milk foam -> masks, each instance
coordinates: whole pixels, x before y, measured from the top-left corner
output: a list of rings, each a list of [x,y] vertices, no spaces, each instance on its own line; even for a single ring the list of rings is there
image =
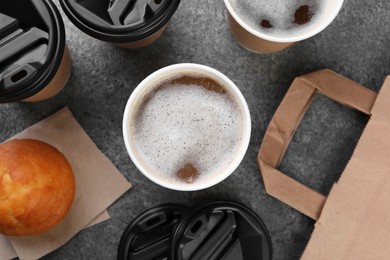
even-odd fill
[[[236,13],[244,22],[257,31],[274,36],[285,37],[292,37],[297,36],[309,30],[313,29],[318,25],[325,0],[230,0],[232,6]],[[296,10],[302,5],[308,5],[314,14],[308,23],[300,25],[294,23],[294,15]],[[271,23],[273,27],[268,29],[262,27],[260,24],[263,19],[267,20]]]
[[[146,100],[137,110],[136,119],[131,126],[132,131],[130,135],[139,150],[139,156],[158,173],[180,181],[176,176],[179,169],[189,163],[195,166],[199,173],[199,180],[212,173],[217,173],[225,168],[233,159],[242,135],[243,116],[240,109],[232,97],[227,93],[223,94],[211,91],[199,85],[176,84],[172,85],[165,85],[154,92],[146,95]]]

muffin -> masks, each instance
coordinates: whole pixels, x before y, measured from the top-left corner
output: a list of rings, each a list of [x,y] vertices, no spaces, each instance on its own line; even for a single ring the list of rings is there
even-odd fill
[[[69,210],[73,201],[75,193],[75,178],[71,167],[68,161],[62,153],[52,146],[46,143],[37,140],[25,139],[23,140],[11,140],[0,145],[0,233],[12,236],[21,236],[38,234],[47,231],[52,228],[57,224],[65,217]]]

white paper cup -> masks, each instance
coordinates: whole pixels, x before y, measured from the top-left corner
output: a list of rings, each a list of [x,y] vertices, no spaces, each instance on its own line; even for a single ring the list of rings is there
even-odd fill
[[[235,38],[242,46],[250,51],[257,53],[271,53],[280,51],[297,42],[307,39],[317,34],[326,28],[335,18],[339,12],[343,4],[344,0],[328,0],[324,1],[323,10],[315,15],[321,15],[312,23],[316,23],[315,26],[311,26],[305,31],[298,35],[291,37],[275,36],[263,33],[251,27],[241,19],[241,17],[237,14],[229,0],[223,0],[227,9],[227,17],[230,28]]]
[[[191,191],[204,189],[212,186],[222,181],[234,172],[241,162],[245,155],[249,144],[251,131],[251,120],[248,106],[244,97],[236,85],[229,79],[225,75],[214,69],[203,65],[193,64],[176,64],[160,69],[149,76],[140,83],[131,95],[127,103],[124,114],[123,123],[123,131],[124,141],[128,152],[133,162],[140,171],[148,178],[152,181],[164,187],[175,190],[184,191]],[[209,77],[221,83],[227,91],[231,94],[241,110],[243,121],[242,139],[235,152],[234,158],[224,167],[222,171],[211,173],[191,183],[182,182],[163,174],[154,171],[150,165],[138,154],[139,150],[129,134],[131,130],[130,125],[135,119],[136,112],[134,108],[138,106],[145,94],[159,82],[163,80],[171,78],[176,75],[183,75],[183,73],[195,73]]]

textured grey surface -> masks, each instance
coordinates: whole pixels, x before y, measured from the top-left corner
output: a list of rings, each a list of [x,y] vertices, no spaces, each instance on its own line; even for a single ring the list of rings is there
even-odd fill
[[[248,52],[237,44],[227,26],[223,0],[183,0],[164,35],[154,44],[140,50],[121,50],[87,36],[76,28],[64,17],[67,30],[67,40],[73,59],[73,71],[67,87],[56,97],[44,102],[31,104],[17,103],[0,105],[0,142],[57,111],[64,106],[68,106],[82,126],[102,151],[134,185],[132,189],[116,202],[109,210],[111,220],[81,232],[67,244],[43,259],[114,259],[121,234],[129,222],[143,210],[160,203],[173,202],[194,205],[207,199],[229,199],[240,201],[254,209],[269,229],[272,239],[275,260],[289,260],[298,259],[309,239],[314,225],[313,221],[266,194],[256,164],[256,156],[268,124],[294,77],[323,68],[330,68],[376,91],[380,88],[384,78],[388,73],[390,62],[390,37],[389,30],[390,2],[385,0],[372,1],[356,0],[347,0],[335,21],[322,33],[277,54],[259,55]],[[222,71],[237,84],[246,98],[250,108],[253,126],[250,147],[242,163],[233,175],[219,185],[203,191],[182,193],[164,189],[150,182],[135,167],[126,152],[121,131],[122,115],[127,99],[139,82],[155,70],[168,65],[182,62],[193,62],[208,65]],[[367,120],[363,115],[345,108],[323,97],[318,96],[297,132],[281,166],[282,170],[306,184],[326,194],[345,166]]]

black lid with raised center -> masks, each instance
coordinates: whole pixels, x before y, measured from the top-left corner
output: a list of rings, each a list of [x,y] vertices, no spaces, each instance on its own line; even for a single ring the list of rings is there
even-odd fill
[[[188,209],[184,206],[172,204],[165,204],[150,209],[142,213],[133,220],[126,229],[123,234],[118,249],[117,260],[163,260],[167,259],[168,251],[170,247],[169,238],[177,222]]]
[[[143,39],[154,34],[166,24],[175,12],[181,0],[103,0],[99,1],[93,0],[59,0],[64,11],[71,21],[81,30],[92,37],[105,41],[115,43],[121,43],[132,42]]]
[[[30,97],[37,93],[51,81],[57,71],[63,57],[65,42],[65,31],[62,19],[55,5],[49,0],[2,0],[0,6],[0,103],[11,102],[21,100]]]
[[[212,202],[202,205],[184,217],[177,225],[174,232],[171,237],[171,247],[169,260],[220,260],[268,260],[272,259],[272,249],[269,234],[265,226],[259,217],[250,209],[240,204],[232,202],[221,201],[219,202]]]

